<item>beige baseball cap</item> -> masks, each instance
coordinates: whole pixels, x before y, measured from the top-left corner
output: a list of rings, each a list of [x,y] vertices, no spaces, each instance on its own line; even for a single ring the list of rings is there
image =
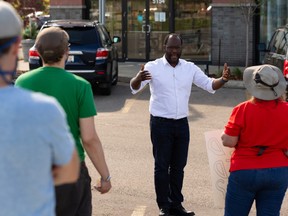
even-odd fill
[[[20,17],[14,8],[8,3],[1,0],[0,1],[0,39],[8,38],[12,37],[19,36],[22,34],[23,23]]]

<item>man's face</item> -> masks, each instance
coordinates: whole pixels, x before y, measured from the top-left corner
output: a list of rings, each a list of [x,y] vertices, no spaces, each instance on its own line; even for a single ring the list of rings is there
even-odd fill
[[[0,70],[8,74],[5,75],[0,77],[0,86],[5,86],[8,84],[10,84],[13,78],[14,73],[16,73],[17,66],[18,60],[18,50],[20,42],[21,42],[20,37],[19,37],[16,42],[12,43],[7,52],[4,53],[0,58],[1,58],[0,65]]]
[[[167,60],[171,65],[175,65],[177,64],[179,59],[181,56],[182,51],[181,40],[179,37],[175,36],[170,36],[168,40],[166,45],[164,45],[165,51],[165,55]]]

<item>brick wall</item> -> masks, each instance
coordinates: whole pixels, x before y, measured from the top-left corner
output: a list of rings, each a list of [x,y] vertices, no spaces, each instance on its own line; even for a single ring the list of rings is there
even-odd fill
[[[81,19],[86,17],[85,11],[86,9],[85,0],[50,0],[50,15],[52,19]]]
[[[219,41],[221,38],[220,66],[226,62],[231,66],[245,66],[246,48],[246,26],[243,14],[240,7],[228,5],[224,5],[213,5],[212,10],[212,51],[211,55],[212,64],[218,65],[219,59]],[[253,61],[252,62],[253,42],[253,27],[252,22],[249,25],[249,65],[251,65]]]
[[[212,0],[212,3],[215,4],[215,3],[218,4],[232,4],[247,3],[251,2],[253,3],[256,1],[254,0]]]
[[[81,5],[85,4],[85,1],[83,0],[50,0],[50,5],[56,6],[67,5]]]

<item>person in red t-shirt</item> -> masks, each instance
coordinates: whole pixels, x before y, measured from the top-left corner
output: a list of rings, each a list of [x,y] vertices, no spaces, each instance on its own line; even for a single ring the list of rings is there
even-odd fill
[[[225,216],[248,216],[252,205],[255,199],[256,203],[257,215],[268,215],[279,216],[281,207],[288,185],[288,103],[281,98],[286,88],[286,82],[284,77],[279,68],[270,65],[261,65],[246,68],[243,75],[243,81],[246,88],[252,96],[252,99],[239,104],[234,108],[227,124],[221,138],[224,146],[236,148],[231,157],[230,174],[228,182],[225,204]]]

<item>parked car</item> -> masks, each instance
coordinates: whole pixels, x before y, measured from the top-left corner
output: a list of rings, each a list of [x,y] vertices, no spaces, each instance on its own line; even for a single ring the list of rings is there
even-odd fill
[[[65,68],[67,71],[80,76],[89,81],[93,88],[98,87],[103,95],[111,95],[111,86],[117,84],[118,78],[118,56],[117,47],[113,44],[120,42],[120,37],[114,36],[112,41],[109,34],[109,33],[103,24],[95,21],[79,20],[51,20],[44,23],[40,31],[51,26],[56,26],[65,30],[69,35],[70,50],[68,59],[66,63]],[[42,66],[42,61],[34,45],[29,51],[29,64],[30,70]]]
[[[287,82],[286,95],[286,101],[288,101],[288,23],[286,26],[280,27],[276,29],[270,41],[266,50],[260,49],[260,51],[265,51],[265,54],[263,62],[265,64],[270,64],[276,66],[282,70]]]

